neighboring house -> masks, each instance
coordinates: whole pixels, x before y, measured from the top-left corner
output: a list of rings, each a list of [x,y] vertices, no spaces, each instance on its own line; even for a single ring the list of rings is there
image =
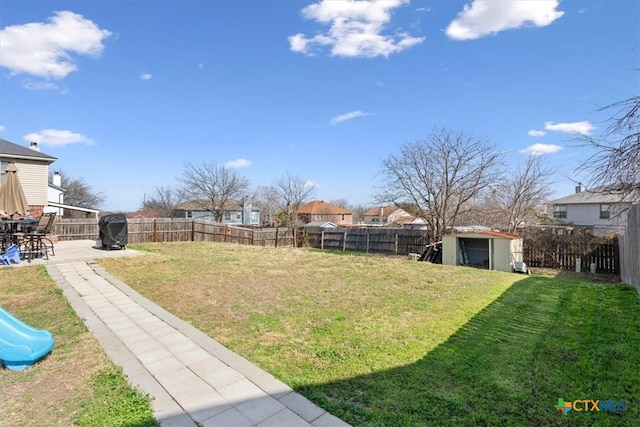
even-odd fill
[[[626,227],[626,214],[629,207],[640,199],[637,193],[622,193],[609,189],[603,188],[592,190],[587,190],[579,183],[574,194],[548,202],[547,207],[547,214],[563,224],[572,224],[582,226],[593,226],[595,231],[623,231]]]
[[[363,223],[367,225],[398,225],[406,219],[414,220],[416,218],[401,208],[391,205],[393,206],[380,206],[374,207],[366,211],[363,216]]]
[[[299,207],[297,212],[299,220],[306,224],[312,222],[330,222],[335,224],[338,226],[349,226],[353,225],[353,213],[348,210],[332,204],[320,200],[317,200],[304,204]]]
[[[60,205],[64,205],[64,194],[68,191],[61,187],[61,177],[58,172],[54,172],[52,183],[48,183],[47,199],[48,203],[52,202]],[[47,205],[44,209],[44,212],[55,212],[59,217],[63,216],[64,210],[62,207],[55,207]]]
[[[0,140],[0,180],[3,177],[7,166],[11,163],[15,163],[20,181],[28,203],[30,207],[29,214],[36,217],[40,216],[48,204],[48,179],[49,165],[54,162],[56,158],[40,152],[37,143],[32,141],[29,148],[1,139]]]
[[[162,217],[159,213],[154,210],[145,208],[134,212],[129,212],[125,214],[126,218],[131,219],[139,219],[158,218],[162,218]]]
[[[222,224],[251,225],[255,226],[260,225],[260,210],[256,208],[252,208],[252,204],[248,202],[244,204],[237,201],[231,201],[223,213]],[[182,204],[178,207],[175,216],[180,217],[198,219],[211,221],[215,221],[214,209],[205,209],[206,203],[195,201],[190,201]]]

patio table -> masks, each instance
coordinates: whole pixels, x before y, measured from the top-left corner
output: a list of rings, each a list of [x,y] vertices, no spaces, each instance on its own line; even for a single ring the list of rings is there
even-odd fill
[[[8,246],[18,242],[14,234],[18,233],[31,231],[33,227],[35,227],[38,222],[38,218],[24,218],[22,219],[0,219],[0,253],[4,253]]]

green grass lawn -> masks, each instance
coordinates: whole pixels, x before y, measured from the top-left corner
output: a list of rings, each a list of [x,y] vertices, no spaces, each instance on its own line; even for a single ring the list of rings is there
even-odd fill
[[[510,425],[640,425],[640,299],[634,287],[591,282],[588,275],[528,276],[414,262],[398,258],[328,253],[312,250],[279,249],[208,243],[140,244],[132,247],[149,253],[144,257],[100,260],[102,265],[144,295],[268,371],[321,406],[350,423],[357,426]],[[554,408],[559,400],[627,400],[625,413],[572,411],[565,416]]]
[[[153,417],[149,398],[128,385],[120,369],[109,360],[95,340],[82,323],[42,266],[32,266],[20,268],[0,268],[0,305],[19,319],[37,328],[49,330],[54,335],[55,343],[52,353],[40,362],[23,371],[14,372],[4,368],[0,369],[0,426],[67,426],[71,425],[92,427],[107,426],[149,427],[158,425]]]

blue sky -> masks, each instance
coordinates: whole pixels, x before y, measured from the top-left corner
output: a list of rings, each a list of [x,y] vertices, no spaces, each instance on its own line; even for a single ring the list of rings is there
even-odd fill
[[[532,149],[558,169],[553,188],[558,198],[572,192],[575,182],[586,179],[574,170],[592,152],[570,143],[576,131],[597,135],[605,128],[607,115],[597,112],[598,108],[640,93],[640,4],[636,0],[530,1],[483,0],[281,1],[271,0],[209,1],[146,0],[56,1],[3,0],[0,6],[0,138],[22,144],[37,140],[42,151],[58,158],[52,167],[84,180],[106,196],[104,210],[136,210],[156,186],[174,186],[185,162],[216,161],[234,167],[255,186],[271,184],[287,171],[317,185],[316,196],[324,200],[344,198],[353,203],[371,204],[381,160],[398,150],[400,144],[424,139],[435,126],[462,129],[489,140],[507,153],[507,170],[521,164]]]

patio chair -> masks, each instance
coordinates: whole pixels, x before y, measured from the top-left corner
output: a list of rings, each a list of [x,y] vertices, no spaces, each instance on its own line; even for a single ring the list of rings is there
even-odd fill
[[[7,249],[4,255],[0,256],[0,261],[5,265],[16,264],[20,263],[20,255],[19,246],[15,244],[11,244]]]
[[[38,256],[42,256],[48,260],[48,252],[51,251],[52,256],[55,256],[53,241],[47,237],[51,232],[55,220],[56,214],[55,212],[51,212],[47,213],[43,213],[39,219],[34,231],[22,233],[17,233],[15,237],[23,248],[23,252],[29,263],[30,261]]]

